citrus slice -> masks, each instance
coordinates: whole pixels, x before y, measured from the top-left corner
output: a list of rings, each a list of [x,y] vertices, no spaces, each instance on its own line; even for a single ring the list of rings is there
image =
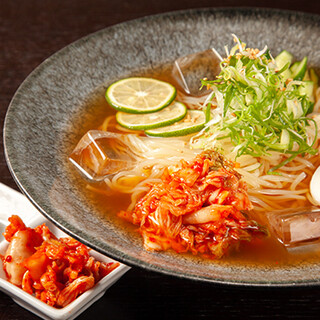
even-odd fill
[[[150,136],[161,137],[165,137],[182,136],[197,132],[203,128],[206,121],[205,117],[205,113],[203,111],[195,110],[189,110],[185,118],[169,126],[162,127],[156,129],[146,130],[145,133]]]
[[[111,106],[120,111],[131,113],[149,113],[158,111],[169,105],[174,99],[176,95],[176,89],[169,83],[150,78],[138,77],[133,77],[120,80],[110,85],[106,92],[106,99]]]
[[[157,128],[170,125],[184,118],[187,112],[186,106],[182,103],[178,102],[174,102],[174,103],[167,107],[159,111],[153,113],[141,114],[133,114],[121,112],[117,112],[116,117],[118,123],[122,126],[129,129],[134,130],[144,130]]]

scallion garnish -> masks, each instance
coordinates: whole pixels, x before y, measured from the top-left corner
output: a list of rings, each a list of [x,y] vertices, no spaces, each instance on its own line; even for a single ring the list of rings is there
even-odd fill
[[[316,154],[317,150],[313,148],[316,139],[318,130],[315,121],[307,116],[312,109],[313,103],[312,99],[300,89],[305,82],[284,77],[289,73],[290,63],[285,63],[283,67],[279,67],[266,48],[262,50],[246,48],[246,45],[235,37],[236,46],[230,50],[230,55],[225,59],[221,61],[221,71],[215,80],[202,80],[202,85],[212,89],[213,93],[211,99],[206,106],[207,110],[211,106],[211,116],[220,115],[221,121],[212,123],[209,118],[208,123],[201,136],[202,146],[210,147],[212,135],[219,140],[230,139],[237,151],[237,157],[247,154],[256,157],[261,157],[271,151],[275,151],[290,155],[283,162],[271,169],[270,173],[286,164],[300,154]],[[307,134],[307,129],[311,125],[314,131],[314,138],[310,138]]]

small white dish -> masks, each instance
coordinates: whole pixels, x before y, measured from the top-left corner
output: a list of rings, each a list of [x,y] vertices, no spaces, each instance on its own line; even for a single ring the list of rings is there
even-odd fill
[[[120,263],[120,265],[109,274],[102,279],[91,289],[85,292],[75,300],[65,307],[60,309],[52,307],[48,305],[14,285],[7,281],[6,275],[3,269],[2,263],[0,261],[0,290],[7,294],[19,305],[40,317],[44,319],[54,319],[59,320],[70,319],[70,320],[74,319],[96,301],[103,296],[106,290],[111,286],[126,272],[131,268]],[[27,226],[33,228],[44,223],[49,227],[49,228],[58,238],[68,236],[45,218],[33,208],[32,216],[23,214],[20,215],[18,211],[7,213],[7,217],[11,216],[11,214],[17,214],[22,218]],[[12,189],[0,184],[0,206],[4,192],[5,193],[12,195],[17,203],[22,204],[31,203],[21,194]],[[107,263],[116,261],[101,254],[91,249],[90,254],[96,259]],[[5,240],[0,241],[0,254],[4,255],[9,243]],[[6,225],[10,222],[5,222],[6,217],[2,216],[1,217],[0,225]],[[5,199],[13,199],[9,197]]]

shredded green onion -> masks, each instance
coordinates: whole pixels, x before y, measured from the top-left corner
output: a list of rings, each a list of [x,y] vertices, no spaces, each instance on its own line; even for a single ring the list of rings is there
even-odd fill
[[[208,109],[211,108],[211,118],[214,113],[218,113],[221,117],[221,121],[212,124],[207,116],[208,123],[202,137],[204,145],[214,134],[219,140],[229,138],[237,149],[237,157],[247,154],[257,157],[268,154],[269,151],[276,151],[290,155],[281,163],[269,171],[271,172],[283,166],[300,154],[316,154],[317,150],[313,147],[317,139],[317,126],[314,120],[307,117],[314,104],[307,95],[302,95],[299,90],[303,81],[284,80],[281,74],[289,68],[288,63],[278,71],[276,63],[270,54],[269,50],[246,49],[246,45],[236,38],[237,45],[230,51],[230,55],[220,63],[221,71],[215,80],[202,80],[202,85],[212,89],[214,93],[206,106],[206,114],[208,114]],[[315,137],[311,143],[307,136],[307,127],[313,125],[315,132]]]

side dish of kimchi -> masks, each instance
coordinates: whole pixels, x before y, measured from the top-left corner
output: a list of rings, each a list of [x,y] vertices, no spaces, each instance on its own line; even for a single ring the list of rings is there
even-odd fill
[[[241,241],[250,241],[255,236],[266,234],[266,229],[256,222],[247,218],[247,214],[253,207],[247,195],[245,183],[241,179],[241,175],[234,170],[235,163],[225,160],[218,152],[204,152],[190,162],[182,161],[179,166],[166,168],[159,183],[154,183],[147,194],[139,200],[132,211],[119,211],[119,216],[139,226],[139,231],[143,238],[145,249],[151,251],[172,249],[179,253],[189,252],[213,259],[221,258],[227,252],[229,248],[237,244]]]
[[[5,238],[9,243],[5,255],[1,257],[3,262],[3,268],[9,281],[49,305],[58,308],[63,308],[84,292],[90,289],[101,279],[113,270],[118,267],[119,263],[112,262],[106,263],[95,260],[89,253],[89,249],[84,245],[70,237],[66,237],[58,239],[49,229],[45,224],[32,228],[27,228],[19,216],[14,215],[9,218],[10,223],[7,227],[4,233]]]

